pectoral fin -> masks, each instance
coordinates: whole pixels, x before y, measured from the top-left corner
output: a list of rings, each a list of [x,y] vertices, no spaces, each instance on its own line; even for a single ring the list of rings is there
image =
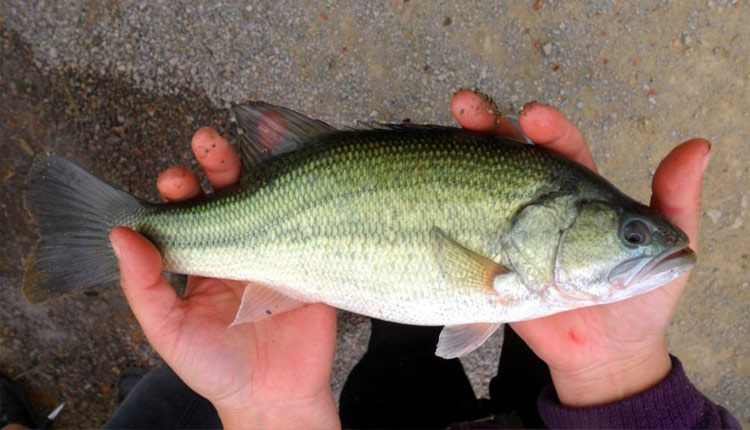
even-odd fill
[[[465,355],[482,345],[497,329],[502,324],[496,323],[477,323],[464,325],[446,326],[440,333],[437,349],[435,355],[448,359],[460,357]]]
[[[433,227],[431,231],[435,258],[449,284],[455,287],[477,289],[492,291],[494,281],[497,276],[510,272],[508,268],[464,247],[448,236],[439,228]]]
[[[257,322],[277,314],[282,313],[303,305],[304,302],[290,297],[274,290],[266,286],[252,283],[248,283],[245,287],[242,298],[241,303],[235,318],[230,327],[240,324]]]

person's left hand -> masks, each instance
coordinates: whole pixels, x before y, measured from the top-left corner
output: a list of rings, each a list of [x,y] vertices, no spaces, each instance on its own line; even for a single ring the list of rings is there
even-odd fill
[[[116,226],[109,235],[119,260],[123,292],[152,346],[185,383],[216,406],[224,427],[256,428],[261,427],[288,428],[331,428],[339,426],[338,416],[330,386],[330,378],[336,335],[336,317],[334,308],[321,304],[310,304],[258,322],[230,327],[239,306],[245,283],[241,282],[193,276],[189,277],[184,300],[179,299],[162,274],[162,261],[159,252],[151,243],[134,231]],[[236,184],[240,175],[240,160],[230,144],[210,128],[202,128],[194,135],[191,148],[215,190]],[[158,192],[168,201],[184,200],[201,195],[201,188],[193,173],[186,166],[176,166],[162,171],[157,181]]]

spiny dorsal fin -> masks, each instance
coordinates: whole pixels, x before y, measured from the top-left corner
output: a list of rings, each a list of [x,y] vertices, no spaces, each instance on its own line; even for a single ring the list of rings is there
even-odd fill
[[[302,146],[316,137],[337,131],[335,128],[321,121],[312,119],[290,109],[261,102],[250,102],[239,105],[234,108],[234,113],[242,132],[240,147],[241,155],[246,168],[251,168],[274,156],[292,151]]]

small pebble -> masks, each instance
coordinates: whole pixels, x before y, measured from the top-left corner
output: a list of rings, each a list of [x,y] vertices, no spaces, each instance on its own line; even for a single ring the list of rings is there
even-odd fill
[[[552,44],[548,42],[542,46],[542,50],[545,56],[547,56],[551,55],[552,51]]]

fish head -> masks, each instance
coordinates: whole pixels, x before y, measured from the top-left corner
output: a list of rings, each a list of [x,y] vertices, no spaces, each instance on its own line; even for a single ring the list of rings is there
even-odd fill
[[[696,255],[689,247],[689,237],[654,210],[636,202],[614,203],[602,201],[581,201],[577,206],[577,215],[575,220],[561,235],[556,258],[554,291],[560,300],[579,307],[582,302],[589,304],[599,304],[617,301],[650,291],[671,281],[681,274],[691,269],[696,260]]]

